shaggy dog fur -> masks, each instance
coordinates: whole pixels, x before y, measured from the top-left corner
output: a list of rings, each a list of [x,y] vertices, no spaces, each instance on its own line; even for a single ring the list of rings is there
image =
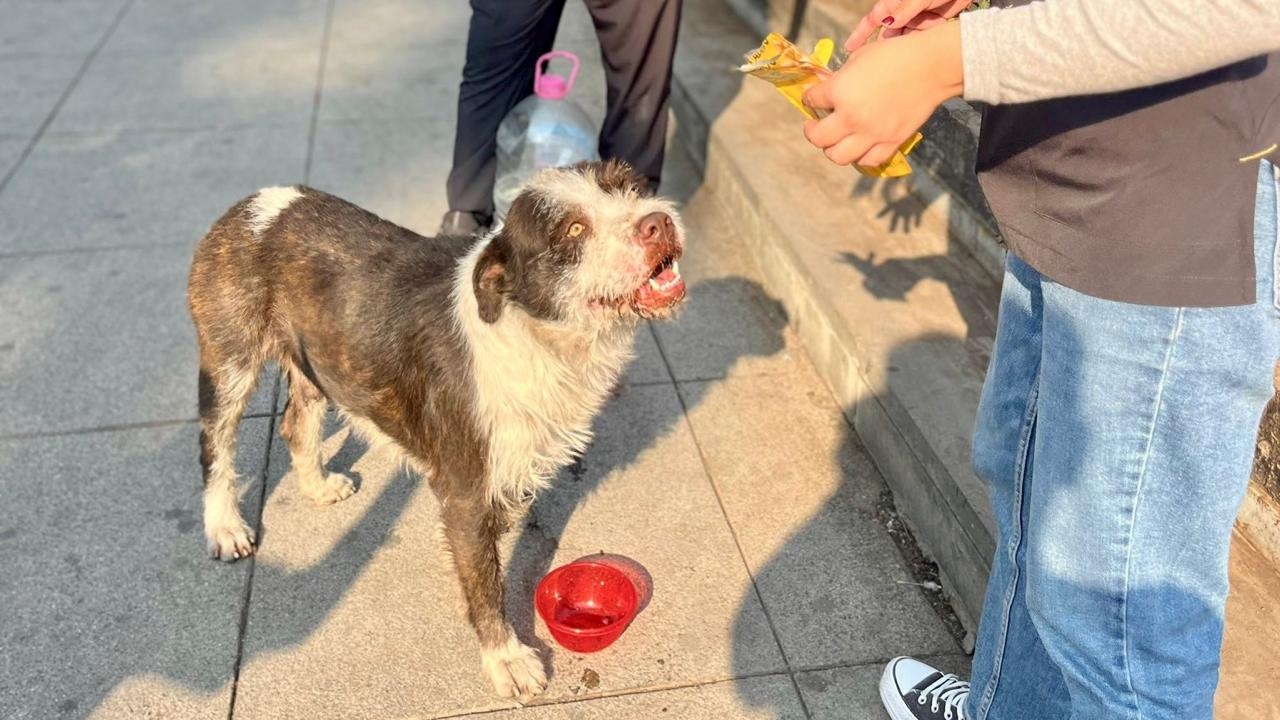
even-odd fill
[[[673,205],[646,193],[644,180],[623,164],[611,162],[544,171],[515,200],[505,224],[485,238],[424,238],[333,196],[307,187],[267,188],[235,205],[215,224],[196,249],[188,290],[200,348],[199,398],[205,531],[211,556],[230,561],[254,552],[254,535],[239,512],[240,488],[234,462],[237,427],[263,364],[273,359],[289,374],[289,403],[281,425],[302,494],[321,504],[340,502],[356,490],[349,478],[325,470],[321,455],[322,425],[330,402],[361,432],[394,445],[428,481],[440,503],[443,542],[456,569],[480,646],[484,671],[500,695],[524,699],[543,691],[547,681],[541,657],[518,640],[504,616],[503,587],[497,543],[512,519],[590,441],[590,427],[630,357],[639,319],[670,316],[685,294],[677,263],[685,241]]]

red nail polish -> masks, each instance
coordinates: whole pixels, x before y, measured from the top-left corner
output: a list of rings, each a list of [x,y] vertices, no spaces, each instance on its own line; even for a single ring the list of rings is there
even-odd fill
[[[882,24],[886,26],[891,26],[895,21],[894,16],[887,16],[883,19]]]

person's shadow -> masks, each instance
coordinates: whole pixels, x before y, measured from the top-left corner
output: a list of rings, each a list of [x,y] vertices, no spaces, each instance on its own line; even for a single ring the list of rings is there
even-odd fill
[[[999,284],[977,265],[965,243],[949,227],[943,252],[906,257],[884,257],[839,250],[834,259],[857,269],[864,290],[880,302],[908,303],[921,282],[941,282],[962,322],[963,335],[926,330],[888,350],[882,381],[892,387],[904,380],[897,371],[940,356],[963,359],[967,369],[949,368],[945,372],[909,374],[917,388],[897,387],[893,399],[884,386],[852,407],[840,408],[846,419],[840,442],[830,450],[838,482],[814,514],[802,523],[755,573],[755,581],[811,714],[821,718],[879,705],[874,696],[862,696],[881,668],[843,667],[850,662],[874,664],[903,653],[927,656],[949,671],[968,673],[961,642],[965,630],[952,608],[935,564],[923,555],[853,423],[880,413],[884,418],[873,423],[882,429],[894,425],[885,408],[908,396],[914,402],[947,407],[969,390],[957,386],[957,380],[983,376],[993,341]],[[887,238],[916,232],[924,222],[932,197],[913,192],[904,181],[862,179],[855,187],[851,201],[869,203]],[[756,598],[744,597],[735,623],[734,668],[743,675],[754,665],[748,640],[759,615],[748,611]],[[764,687],[741,682],[737,693],[748,707],[765,708],[780,718],[789,711]],[[914,463],[909,447],[884,447],[884,437],[876,437],[878,453],[900,452],[902,463]],[[785,606],[779,606],[779,588],[788,588]]]
[[[714,383],[695,382],[680,386],[682,403],[666,406],[666,415],[626,427],[626,441],[611,443],[625,448],[624,452],[611,455],[606,463],[597,464],[590,452],[562,471],[551,487],[538,496],[515,532],[514,546],[507,568],[507,613],[522,640],[542,649],[546,658],[549,647],[536,636],[532,597],[538,581],[549,571],[562,534],[577,508],[616,470],[627,467],[681,422]],[[756,281],[741,277],[725,277],[696,282],[689,288],[690,304],[707,303],[708,311],[704,313],[694,306],[687,313],[722,320],[740,332],[724,331],[716,334],[714,344],[701,356],[706,363],[700,368],[698,380],[722,379],[742,358],[771,356],[783,351],[787,316],[780,303],[770,297]],[[614,404],[629,402],[628,386],[623,385],[601,415],[609,414]],[[699,334],[701,321],[695,318],[686,331],[672,325],[671,335]],[[723,308],[732,308],[738,318],[722,319]],[[660,348],[663,336],[671,336],[665,332],[658,334]]]

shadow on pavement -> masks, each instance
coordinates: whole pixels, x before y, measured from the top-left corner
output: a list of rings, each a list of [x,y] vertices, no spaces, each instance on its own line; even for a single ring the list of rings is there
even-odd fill
[[[561,536],[577,508],[615,471],[629,466],[679,424],[685,422],[685,413],[695,407],[712,382],[682,385],[683,407],[676,405],[671,413],[657,421],[629,428],[624,453],[610,457],[607,464],[593,465],[591,460],[581,458],[563,472],[552,487],[537,498],[520,527],[515,530],[517,537],[507,571],[509,615],[521,639],[537,644],[543,650],[550,649],[536,637],[532,597],[538,581],[549,571]],[[709,378],[723,377],[743,358],[775,355],[784,349],[783,331],[787,316],[779,303],[768,296],[756,281],[740,277],[710,279],[694,283],[690,289],[690,303],[696,303],[700,295],[728,295],[745,299],[753,316],[767,323],[756,332],[724,337],[709,356],[715,363]],[[620,388],[620,395],[626,397],[626,386]],[[607,405],[603,413],[611,412]]]

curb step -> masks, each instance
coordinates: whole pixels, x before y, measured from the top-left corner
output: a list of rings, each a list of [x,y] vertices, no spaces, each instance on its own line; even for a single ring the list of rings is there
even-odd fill
[[[765,84],[732,73],[744,51],[758,44],[761,34],[737,19],[722,1],[685,5],[685,38],[677,62],[672,97],[679,139],[704,171],[704,182],[727,206],[772,295],[784,304],[810,355],[886,479],[899,510],[925,553],[937,562],[955,610],[968,630],[975,629],[994,547],[992,519],[984,489],[969,467],[969,434],[993,338],[998,290],[998,248],[979,261],[956,228],[977,226],[960,203],[947,203],[939,185],[922,195],[923,184],[873,180],[829,164],[803,140],[800,117]]]

